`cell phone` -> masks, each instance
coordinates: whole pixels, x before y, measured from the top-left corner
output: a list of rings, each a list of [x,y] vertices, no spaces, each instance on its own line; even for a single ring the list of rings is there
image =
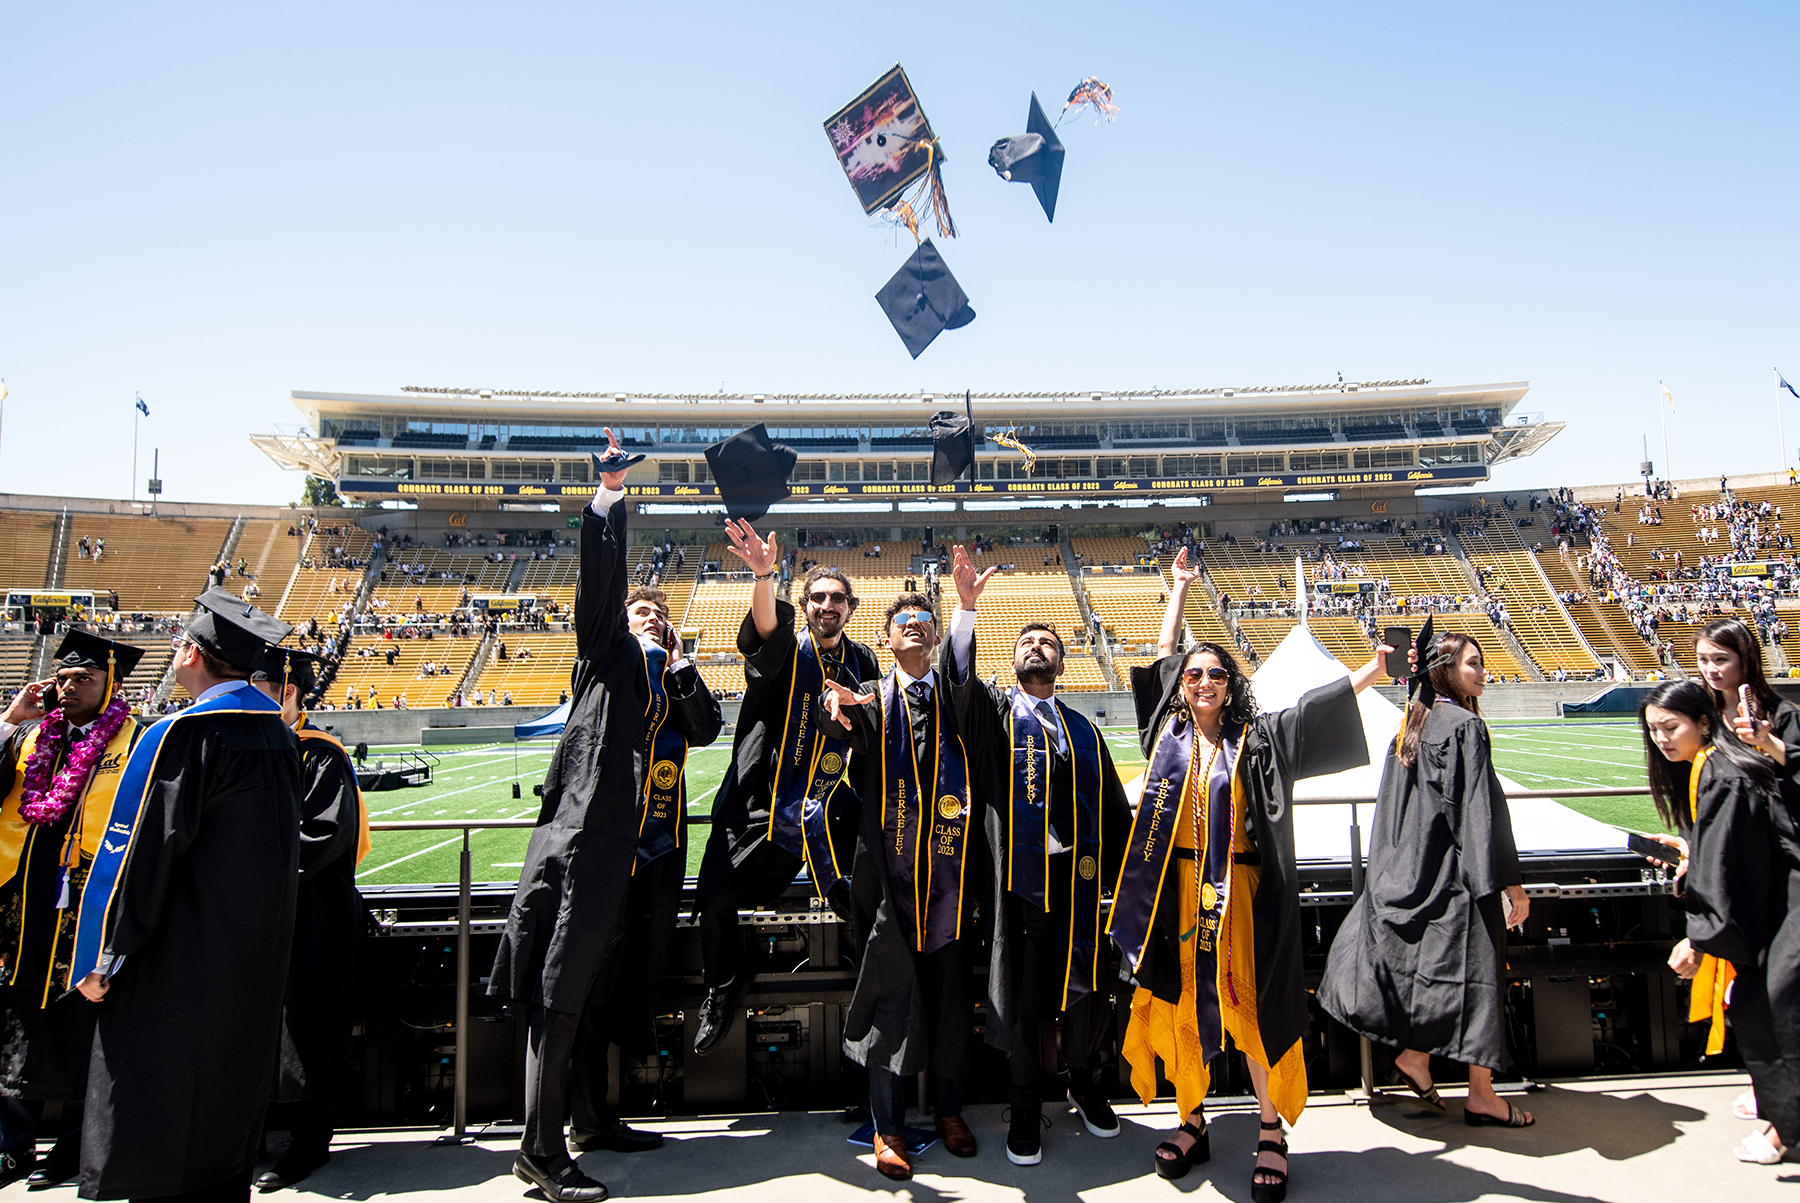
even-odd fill
[[[1387,676],[1396,680],[1407,680],[1412,673],[1408,661],[1408,652],[1412,645],[1413,637],[1409,628],[1404,626],[1390,626],[1383,629],[1382,643],[1394,649],[1386,655],[1384,668]]]
[[[1673,867],[1679,865],[1681,859],[1679,849],[1635,832],[1627,832],[1627,846],[1628,850],[1664,865]]]
[[[57,709],[60,703],[59,694],[56,684],[52,682],[44,687],[40,693],[40,704],[46,713]]]
[[[1748,684],[1741,684],[1738,688],[1739,714],[1754,724],[1759,718],[1756,708],[1755,700]]]

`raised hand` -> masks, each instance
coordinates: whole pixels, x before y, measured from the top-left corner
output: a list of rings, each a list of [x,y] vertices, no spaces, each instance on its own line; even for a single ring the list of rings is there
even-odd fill
[[[765,576],[772,572],[780,557],[778,538],[772,534],[766,542],[753,530],[748,520],[728,520],[724,526],[731,544],[727,550],[744,562],[756,576]]]
[[[1189,568],[1187,562],[1188,549],[1184,546],[1180,549],[1171,565],[1171,573],[1174,585],[1178,588],[1183,588],[1191,585],[1200,575],[1199,567]]]
[[[621,470],[617,472],[601,472],[600,477],[601,486],[609,490],[617,490],[623,488],[626,476],[626,470]],[[613,430],[609,427],[603,430],[609,442],[608,455],[617,452],[622,454],[622,450],[617,437]]]
[[[978,599],[992,575],[998,570],[998,565],[991,566],[978,574],[963,545],[955,545],[952,572],[962,610],[974,610]]]
[[[846,730],[851,730],[851,723],[844,711],[846,707],[864,705],[875,699],[875,693],[859,694],[829,678],[824,681],[827,689],[823,697],[824,708],[827,717],[834,720]]]
[[[53,678],[43,681],[27,683],[13,699],[0,720],[16,725],[32,719],[44,717],[45,711],[42,702],[42,691],[53,682]]]

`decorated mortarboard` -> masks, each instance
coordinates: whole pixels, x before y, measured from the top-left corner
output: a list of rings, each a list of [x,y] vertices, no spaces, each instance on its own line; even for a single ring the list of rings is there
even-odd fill
[[[145,653],[145,649],[128,644],[109,640],[79,629],[70,629],[54,652],[54,669],[81,668],[107,669],[110,657],[115,682],[129,675]]]
[[[931,241],[923,241],[900,269],[876,295],[876,299],[894,327],[912,358],[916,359],[943,330],[960,328],[974,319],[975,315],[967,297],[945,264]]]
[[[1002,179],[1031,185],[1048,220],[1053,220],[1066,149],[1057,137],[1034,92],[1030,100],[1026,125],[1027,133],[1000,139],[991,148],[988,161]]]
[[[704,454],[730,518],[751,520],[761,518],[772,505],[790,497],[788,479],[795,466],[797,454],[792,448],[772,441],[763,424],[758,423],[707,449]]]
[[[825,121],[824,126],[840,164],[866,214],[885,210],[895,224],[903,224],[916,233],[920,222],[929,214],[940,236],[955,237],[941,178],[943,152],[901,66],[896,65],[856,98]]]
[[[935,487],[951,484],[971,469],[975,461],[975,449],[980,436],[973,425],[967,394],[965,394],[965,412],[961,414],[948,410],[936,412],[929,421],[929,432],[933,448],[931,482]]]
[[[294,684],[302,695],[311,694],[317,686],[317,665],[325,663],[323,658],[300,650],[280,647],[268,647],[251,673],[251,680],[272,682],[278,685]]]
[[[294,629],[291,625],[278,620],[222,588],[213,587],[194,600],[200,610],[188,624],[186,635],[193,642],[233,667],[249,672],[257,667],[266,648],[281,641]]]

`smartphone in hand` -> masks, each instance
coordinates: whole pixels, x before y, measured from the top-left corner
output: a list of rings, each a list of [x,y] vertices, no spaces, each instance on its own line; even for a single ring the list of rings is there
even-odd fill
[[[40,693],[40,704],[46,714],[59,708],[60,704],[60,698],[56,683],[52,681],[44,686]]]
[[[1627,850],[1663,865],[1674,867],[1679,865],[1681,857],[1679,849],[1635,832],[1627,832]]]
[[[1759,719],[1755,699],[1748,684],[1741,684],[1738,688],[1738,706],[1740,715],[1754,725]]]
[[[1386,654],[1384,668],[1387,676],[1399,682],[1410,679],[1411,672],[1408,661],[1408,652],[1412,645],[1413,639],[1410,629],[1404,626],[1390,626],[1383,629],[1382,642],[1394,650]]]

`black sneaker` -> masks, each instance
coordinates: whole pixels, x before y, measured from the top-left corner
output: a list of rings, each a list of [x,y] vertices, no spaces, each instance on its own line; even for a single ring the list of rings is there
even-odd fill
[[[27,1178],[33,1170],[36,1162],[35,1150],[28,1148],[23,1150],[0,1151],[0,1187]]]
[[[1089,1133],[1100,1138],[1114,1138],[1120,1134],[1120,1124],[1109,1102],[1098,1088],[1091,1085],[1077,1087],[1072,1084],[1067,1095],[1068,1100],[1076,1109]]]
[[[736,978],[722,986],[710,988],[699,1012],[694,1047],[695,1054],[705,1054],[718,1044],[729,1032],[742,999],[743,989],[739,981],[747,976],[741,972]]]
[[[1021,1102],[1017,1095],[1003,1117],[1009,1124],[1006,1151],[1009,1161],[1020,1166],[1036,1165],[1042,1162],[1042,1130],[1049,1126],[1047,1118],[1043,1116],[1041,1102],[1035,1098]]]

